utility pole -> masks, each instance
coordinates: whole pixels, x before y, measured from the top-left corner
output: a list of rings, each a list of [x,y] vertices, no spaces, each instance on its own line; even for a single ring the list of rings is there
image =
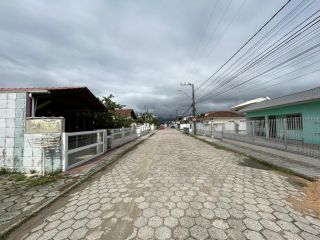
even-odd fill
[[[193,118],[192,117],[193,125],[193,134],[196,135],[196,111],[195,100],[194,85],[195,84],[191,83],[187,82],[189,83],[181,83],[181,86],[191,86],[192,88],[192,98]]]

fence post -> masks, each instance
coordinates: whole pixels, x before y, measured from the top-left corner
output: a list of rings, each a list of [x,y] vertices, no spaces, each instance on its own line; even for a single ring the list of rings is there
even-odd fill
[[[122,135],[122,141],[125,137],[125,129],[126,128],[122,127],[121,132],[122,132],[121,137]]]
[[[111,143],[110,144],[110,148],[113,148],[114,142],[114,129],[111,129],[110,132],[111,134],[110,139]]]
[[[62,134],[62,167],[63,171],[66,171],[67,170],[68,162],[68,136],[64,131]]]
[[[284,129],[284,139],[285,151],[289,150],[288,149],[287,138],[288,138],[287,133],[287,119],[285,118],[283,119]]]
[[[222,131],[221,136],[221,140],[223,140],[224,134],[223,135],[224,128],[224,124],[222,124]]]
[[[255,122],[256,121],[252,120],[252,141],[254,144],[255,140]]]
[[[103,140],[103,152],[106,152],[107,148],[107,131],[105,128],[103,131],[103,136],[102,134]]]
[[[96,143],[99,143],[101,139],[100,140],[100,135],[98,130],[96,134],[97,134],[96,141]],[[97,145],[96,148],[96,152],[98,155],[99,151],[99,145]]]

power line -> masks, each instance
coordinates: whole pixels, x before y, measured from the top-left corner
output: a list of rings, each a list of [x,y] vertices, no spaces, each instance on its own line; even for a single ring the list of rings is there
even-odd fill
[[[260,42],[268,35],[273,31],[279,27],[280,27],[283,22],[284,19],[290,20],[290,15],[294,14],[295,11],[299,10],[301,6],[301,3],[297,6],[288,14],[275,26],[269,31],[257,42],[252,46],[230,66],[223,72],[225,73],[229,70],[230,73],[237,67],[247,59],[248,59],[248,57],[241,62],[237,64],[241,59],[242,58],[251,51],[258,46],[259,42]],[[215,82],[211,82],[210,86],[212,86],[209,88],[212,88],[220,82],[223,80],[217,81],[220,78],[218,77],[217,77]],[[270,39],[268,39],[263,43],[265,44]],[[288,34],[296,28],[297,26],[295,28],[291,30]],[[304,2],[305,5],[308,2]],[[285,36],[281,37],[284,38],[284,37]],[[232,68],[231,69],[231,70],[228,69]],[[272,46],[271,44],[270,47]],[[253,54],[252,52],[251,55]],[[304,8],[303,10],[305,10]],[[279,39],[278,41],[280,41]],[[221,76],[220,77],[221,79]]]
[[[214,76],[226,65],[244,48],[248,43],[264,29],[279,13],[292,1],[290,0],[288,0],[271,18],[264,24],[263,25],[260,29],[241,46],[228,60],[217,70],[205,81],[195,90],[197,90],[203,86],[205,84]]]
[[[242,82],[231,88],[217,94],[215,95],[218,96],[224,93],[228,92],[233,89],[242,85],[268,72],[284,64],[285,63],[289,62],[298,57],[316,48],[320,47],[320,43],[317,44],[302,52],[293,57],[292,57],[285,61],[263,72],[243,82]]]
[[[275,30],[279,25],[280,27],[279,23],[268,32],[256,43],[249,49],[239,58],[230,66],[223,72],[225,73],[229,70],[230,73],[229,74],[245,61],[249,56],[237,64],[240,60],[242,58],[247,54],[254,48],[257,47],[258,44],[257,43],[261,41],[266,35],[270,34],[272,30]],[[221,81],[218,81],[219,77],[217,78],[215,82],[213,82],[209,85],[211,89],[215,86],[220,82],[222,81],[221,76],[220,77]],[[287,35],[300,25],[302,24],[309,19],[309,18],[308,18],[293,29],[280,39],[279,38],[278,42]],[[289,14],[292,14],[294,10],[295,10],[299,9],[300,5],[297,5],[295,9],[290,12]],[[317,12],[310,16],[310,19],[313,15],[317,13]],[[284,17],[286,18],[290,15],[288,15]],[[291,18],[288,18],[288,22],[290,19]],[[269,47],[270,47],[274,45],[270,45]],[[266,42],[265,40],[264,45]],[[276,42],[272,43],[275,44]],[[253,53],[249,54],[252,55]],[[280,21],[281,22],[283,19]],[[262,46],[261,44],[260,47]],[[228,69],[230,69],[231,67],[231,70]]]
[[[309,22],[284,40],[282,40],[283,38],[293,31],[296,27],[290,31],[286,34],[280,39],[276,42],[282,41],[275,46],[273,46],[270,50],[270,47],[264,50],[264,51],[247,63],[236,73],[230,78],[228,79],[223,82],[221,82],[217,85],[218,87],[225,86],[234,79],[238,77],[242,74],[249,70],[252,70],[254,66],[255,66],[264,60],[268,59],[270,61],[266,63],[269,64],[272,59],[268,58],[270,56],[274,56],[272,57],[279,55],[279,51],[276,50],[278,50],[282,47],[286,46],[289,42],[297,38],[303,33],[305,32],[319,23],[318,17]],[[311,35],[311,31],[306,35],[301,37],[298,41],[293,44],[291,44],[291,46],[296,48],[297,46],[296,44],[304,38],[309,35]],[[219,90],[214,90],[210,92],[201,97],[202,99],[215,92]],[[316,36],[317,37],[309,40],[316,40],[320,39]],[[306,44],[302,43],[304,44],[300,44],[300,46],[306,46]],[[282,50],[281,51],[288,49],[288,46]],[[316,13],[312,14],[312,16],[319,12],[319,9]],[[282,58],[283,56],[288,53],[282,54]],[[299,26],[303,23],[301,23],[297,26]],[[262,53],[266,53],[264,54],[261,56]],[[306,20],[302,22],[306,22]],[[318,29],[313,30],[314,31]],[[279,56],[278,59],[280,59]],[[274,58],[273,61],[275,60]]]

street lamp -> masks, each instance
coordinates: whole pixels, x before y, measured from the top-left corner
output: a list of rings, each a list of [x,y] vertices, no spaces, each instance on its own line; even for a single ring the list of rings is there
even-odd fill
[[[181,83],[181,86],[191,86],[192,88],[192,101],[193,115],[193,119],[192,119],[194,127],[193,128],[193,134],[196,135],[196,113],[195,100],[194,85],[195,84],[191,83],[187,82],[189,83]]]

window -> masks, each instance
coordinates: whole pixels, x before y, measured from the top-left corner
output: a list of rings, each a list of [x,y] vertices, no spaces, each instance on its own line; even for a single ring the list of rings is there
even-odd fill
[[[286,115],[287,123],[287,129],[290,130],[301,130],[303,129],[302,120],[302,114],[289,114],[291,115]]]

